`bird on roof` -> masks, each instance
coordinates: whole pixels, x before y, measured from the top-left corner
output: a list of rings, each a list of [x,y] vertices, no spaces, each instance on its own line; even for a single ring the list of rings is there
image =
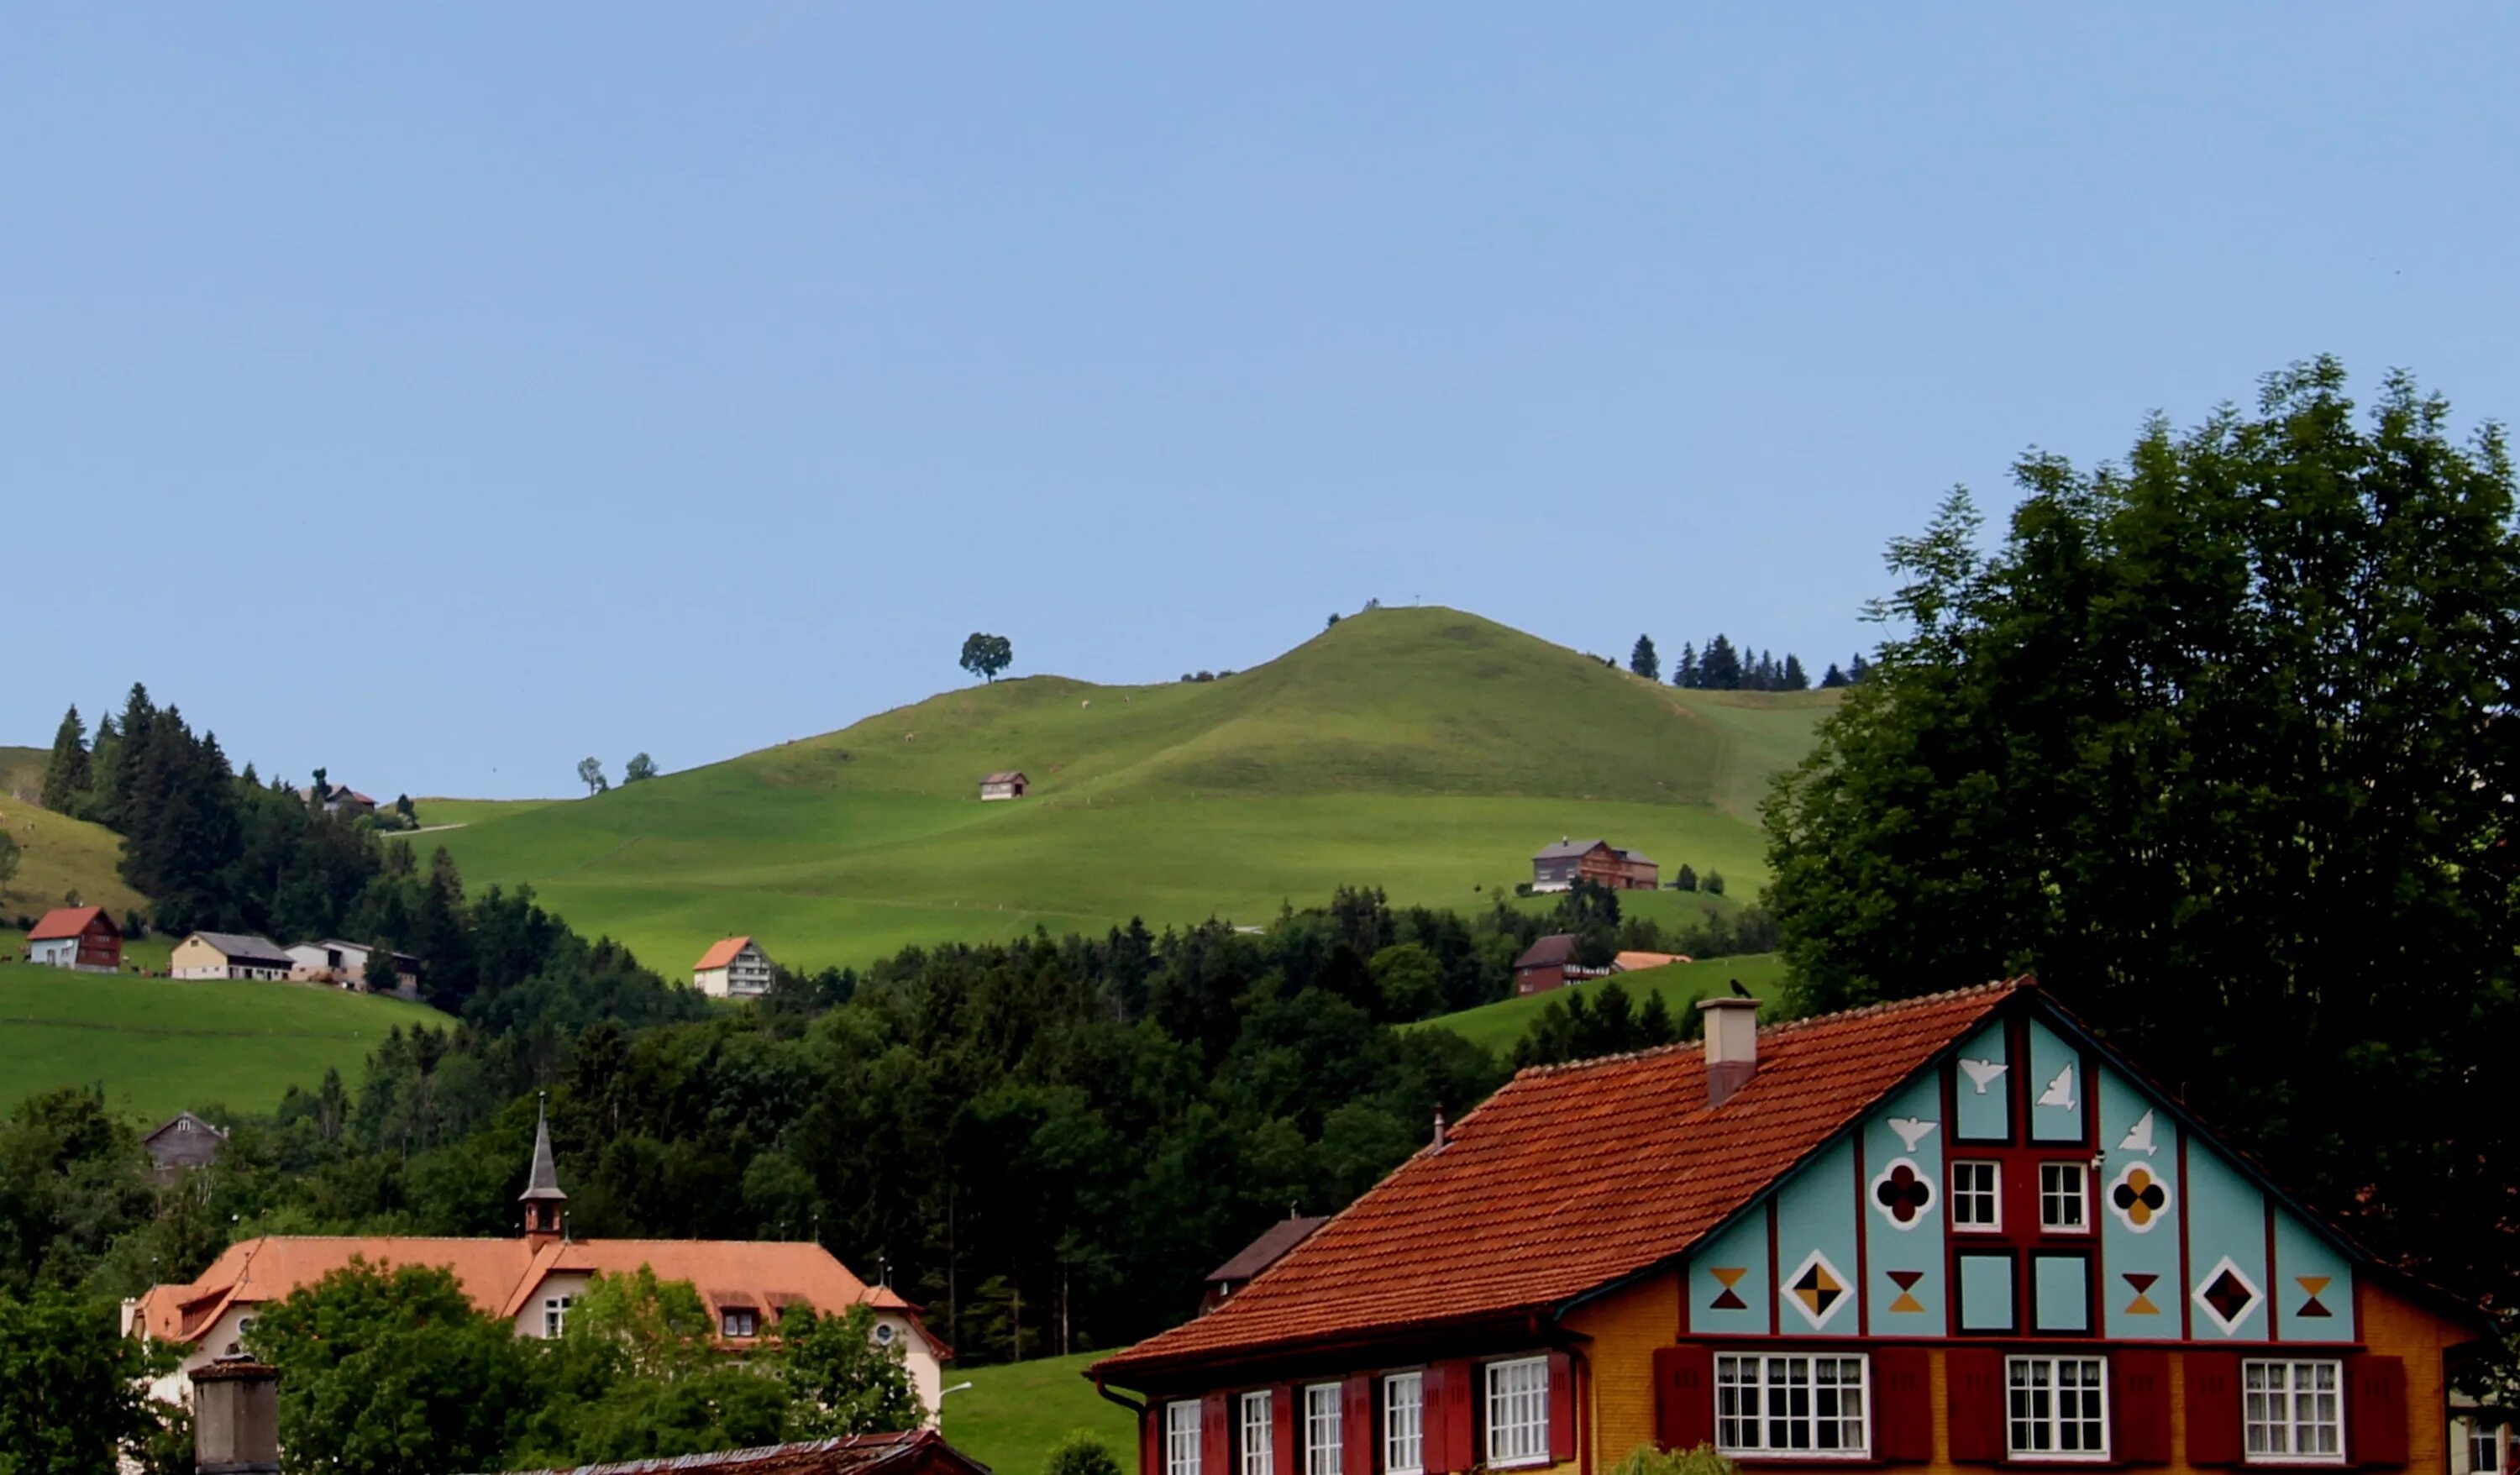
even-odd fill
[[[1746,999],[1755,997],[1737,978],[1730,979],[1730,986],[1732,993],[1735,997]]]

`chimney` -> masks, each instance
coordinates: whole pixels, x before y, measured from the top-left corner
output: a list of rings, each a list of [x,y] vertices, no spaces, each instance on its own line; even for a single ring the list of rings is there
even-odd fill
[[[1728,996],[1700,1000],[1696,1006],[1703,1013],[1703,1042],[1708,1108],[1719,1107],[1751,1079],[1757,1067],[1757,1000],[1749,998]]]
[[[1439,1104],[1434,1111],[1431,1143],[1433,1149],[1440,1150],[1446,1145],[1448,1138],[1446,1117]]]
[[[276,1405],[277,1370],[270,1366],[242,1360],[213,1362],[190,1372],[194,1393],[195,1468],[199,1475],[276,1475],[280,1469]]]

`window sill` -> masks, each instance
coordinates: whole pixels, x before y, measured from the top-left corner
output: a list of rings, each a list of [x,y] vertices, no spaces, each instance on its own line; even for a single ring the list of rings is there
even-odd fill
[[[1487,1468],[1495,1470],[1546,1468],[1555,1462],[1549,1455],[1545,1454],[1524,1457],[1516,1459],[1493,1461],[1488,1463]]]

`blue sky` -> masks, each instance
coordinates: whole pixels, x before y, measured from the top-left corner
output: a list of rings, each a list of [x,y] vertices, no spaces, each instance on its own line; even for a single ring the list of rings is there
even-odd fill
[[[1642,629],[1669,648],[1715,629],[1819,662],[1858,646],[1882,549],[1958,481],[2001,505],[2006,465],[2033,443],[2086,460],[2120,453],[2148,409],[2190,422],[2285,361],[2333,350],[2364,377],[2410,366],[2473,419],[2520,410],[2513,259],[2520,12],[2505,7],[1596,6],[877,6],[733,1],[711,6],[23,7],[0,19],[0,458],[16,632],[0,741],[44,743],[68,700],[94,717],[137,676],[267,773],[331,772],[375,793],[567,793],[576,758],[650,751],[669,770],[832,728],[953,684],[964,634],[1007,633],[1021,671],[1136,681],[1261,662],[1372,597],[1461,605],[1568,644],[1619,654]]]

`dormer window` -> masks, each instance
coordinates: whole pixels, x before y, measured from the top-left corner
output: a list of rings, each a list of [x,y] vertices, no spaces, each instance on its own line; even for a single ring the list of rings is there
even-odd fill
[[[755,1309],[747,1307],[729,1307],[722,1310],[722,1333],[728,1339],[750,1338],[758,1335],[758,1314]]]

